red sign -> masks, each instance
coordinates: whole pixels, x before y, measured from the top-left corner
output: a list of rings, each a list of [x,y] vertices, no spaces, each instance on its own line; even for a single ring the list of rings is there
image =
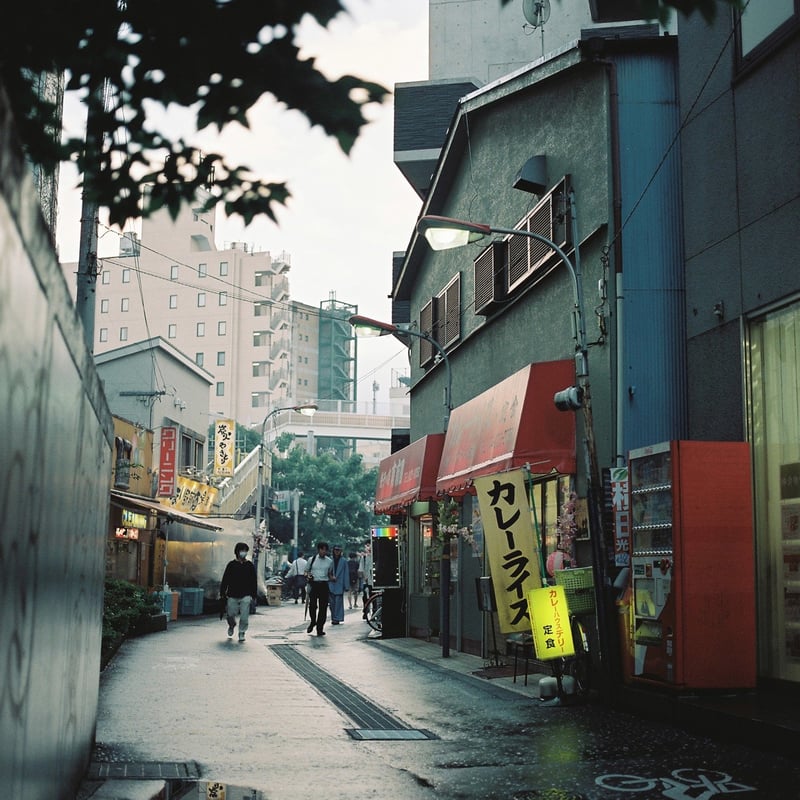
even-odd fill
[[[177,427],[163,427],[161,431],[160,457],[157,496],[172,496],[175,492],[176,470]]]
[[[444,434],[428,434],[381,461],[380,465],[375,505],[375,513],[393,513],[417,500],[432,499],[436,496],[435,485],[440,456],[444,440]]]

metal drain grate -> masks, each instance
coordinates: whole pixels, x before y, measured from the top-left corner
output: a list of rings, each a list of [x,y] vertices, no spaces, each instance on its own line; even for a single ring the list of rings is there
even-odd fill
[[[362,740],[418,740],[439,738],[427,731],[411,728],[351,688],[340,683],[338,679],[319,667],[316,663],[299,653],[295,645],[274,645],[269,648],[302,678],[316,687],[325,686],[324,697],[345,714],[355,723],[356,728],[346,730],[352,738]]]
[[[171,780],[180,779],[196,779],[200,777],[199,765],[195,762],[145,762],[141,763],[127,762],[91,762],[86,775],[89,780],[124,779],[152,780],[157,779]]]

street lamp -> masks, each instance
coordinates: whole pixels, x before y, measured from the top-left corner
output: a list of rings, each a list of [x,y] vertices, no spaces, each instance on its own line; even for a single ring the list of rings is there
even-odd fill
[[[348,321],[355,330],[356,335],[360,337],[374,337],[395,334],[401,336],[407,335],[421,339],[430,343],[440,355],[446,369],[446,386],[444,392],[444,409],[443,432],[447,431],[451,408],[451,394],[452,384],[450,363],[447,354],[440,344],[434,338],[427,334],[413,329],[410,324],[405,323],[397,324],[388,323],[376,320],[360,315],[351,315]]]
[[[277,408],[272,410],[264,419],[261,426],[261,433],[259,443],[259,452],[257,486],[257,500],[254,533],[254,552],[253,559],[254,565],[257,569],[262,520],[264,481],[264,441],[266,426],[269,420],[280,412],[287,411],[292,411],[311,417],[318,409],[318,405],[314,402],[297,405]]]
[[[574,264],[557,244],[543,235],[523,229],[513,229],[432,215],[423,216],[417,223],[417,230],[434,250],[452,249],[472,243],[492,234],[521,235],[540,241],[550,247],[568,269],[572,283],[574,304],[575,361],[577,385],[556,393],[554,402],[559,410],[583,410],[585,445],[588,473],[588,492],[595,591],[598,614],[598,630],[601,660],[605,667],[611,655],[608,628],[608,616],[605,589],[604,553],[601,532],[602,517],[600,472],[597,458],[592,411],[582,283],[574,190],[569,190],[568,201],[571,212],[572,239],[574,246]]]
[[[450,363],[447,354],[435,338],[415,330],[408,324],[390,324],[359,315],[354,315],[349,318],[349,322],[354,328],[357,336],[381,336],[390,334],[407,335],[425,340],[435,347],[440,354],[446,370],[446,386],[444,396],[444,409],[443,432],[447,431],[451,409],[451,398],[452,380]],[[451,568],[448,542],[444,542],[440,562],[441,622],[442,656],[449,657],[450,622],[450,606],[449,595]]]

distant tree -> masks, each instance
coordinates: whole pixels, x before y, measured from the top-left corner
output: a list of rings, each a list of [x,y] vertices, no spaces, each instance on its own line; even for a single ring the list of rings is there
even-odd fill
[[[348,154],[366,120],[363,112],[366,104],[384,101],[386,88],[347,74],[332,81],[316,69],[314,59],[301,59],[295,39],[299,22],[309,16],[325,28],[345,8],[340,0],[171,0],[166,4],[157,0],[29,0],[5,15],[0,31],[0,80],[8,93],[25,149],[32,161],[50,170],[63,160],[73,160],[82,174],[83,190],[89,200],[109,209],[110,222],[119,224],[166,206],[174,216],[184,201],[195,202],[199,186],[212,190],[206,211],[223,201],[225,214],[240,213],[246,224],[262,213],[275,220],[274,204],[284,204],[289,194],[284,182],[263,182],[245,166],[230,165],[217,153],[203,153],[163,129],[176,107],[192,112],[198,131],[210,127],[220,130],[235,123],[249,128],[248,112],[265,93],[305,115],[312,126],[319,125]],[[87,138],[69,138],[61,144],[50,133],[60,127],[59,110],[35,91],[36,75],[47,71],[68,76],[67,90],[80,90],[89,112]]]
[[[323,539],[329,542],[338,542],[347,546],[355,542],[366,542],[370,535],[370,529],[384,518],[375,516],[372,510],[378,474],[377,468],[365,470],[361,456],[356,454],[342,461],[327,453],[319,456],[310,456],[302,446],[294,446],[282,457],[273,451],[272,484],[276,489],[301,490],[298,528],[302,535],[299,543],[302,548],[308,550],[314,542]],[[283,542],[290,541],[293,533],[293,521],[291,517],[272,513],[270,517],[270,532]]]

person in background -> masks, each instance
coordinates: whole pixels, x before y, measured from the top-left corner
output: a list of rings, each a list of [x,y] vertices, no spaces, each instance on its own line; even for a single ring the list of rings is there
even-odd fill
[[[367,600],[372,593],[373,589],[372,579],[373,571],[373,562],[369,545],[366,550],[362,555],[360,559],[360,566],[362,574],[362,604],[366,605]],[[366,619],[366,614],[363,618]]]
[[[310,621],[306,633],[311,633],[315,627],[318,636],[325,636],[324,627],[326,621],[330,594],[328,581],[332,576],[333,561],[328,554],[328,544],[320,541],[317,545],[317,553],[310,558],[305,572],[308,582],[308,590]]]
[[[226,565],[220,586],[220,598],[226,598],[226,613],[228,625],[227,635],[230,639],[233,635],[236,624],[236,617],[239,616],[239,630],[238,639],[240,643],[244,643],[249,625],[249,616],[252,602],[257,598],[257,580],[256,571],[252,561],[246,560],[250,548],[245,542],[240,542],[235,545],[234,552],[236,557]]]
[[[304,557],[303,552],[298,552],[297,556],[291,565],[287,573],[287,580],[291,580],[292,595],[296,605],[300,598],[305,605],[306,599],[306,586],[307,580],[305,574],[308,562]]]
[[[361,586],[361,580],[363,577],[356,552],[350,552],[348,556],[348,572],[349,586],[348,593],[349,609],[358,608],[358,599]]]
[[[333,626],[344,622],[344,595],[349,589],[349,572],[347,562],[343,554],[341,545],[335,545],[333,549],[333,558],[332,575],[329,581],[331,619]]]

